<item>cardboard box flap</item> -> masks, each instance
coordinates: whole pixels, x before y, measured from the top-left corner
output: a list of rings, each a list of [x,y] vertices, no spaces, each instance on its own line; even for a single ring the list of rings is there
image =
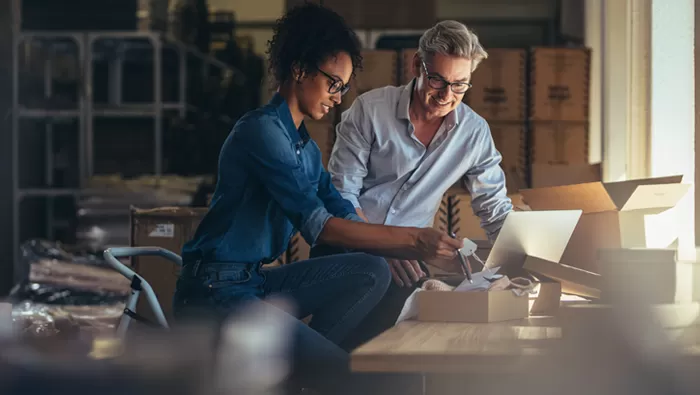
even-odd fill
[[[623,211],[628,211],[653,208],[671,208],[675,206],[688,191],[691,185],[687,184],[667,184],[665,185],[643,185],[638,187],[633,194],[620,210]]]
[[[600,212],[614,210],[618,209],[607,191],[602,182],[593,182],[580,184],[540,188],[520,190],[524,202],[533,210],[541,211],[544,210],[566,210],[579,209],[586,213]]]
[[[618,182],[604,183],[603,186],[615,204],[618,209],[622,210],[627,204],[632,197],[641,186],[659,186],[678,185],[682,180],[682,176],[672,176],[668,177],[662,177],[631,180]],[[685,192],[683,192],[671,206],[666,206],[650,205],[643,203],[643,200],[649,198],[659,202],[656,204],[667,204],[665,201],[669,198],[654,198],[653,196],[643,195],[643,198],[637,197],[635,202],[632,206],[637,207],[633,209],[664,207],[673,207]],[[677,193],[681,189],[672,189]],[[633,210],[627,207],[626,210]]]

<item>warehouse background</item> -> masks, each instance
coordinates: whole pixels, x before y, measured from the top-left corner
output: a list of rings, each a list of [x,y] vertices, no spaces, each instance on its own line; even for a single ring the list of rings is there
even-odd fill
[[[271,93],[265,72],[264,53],[275,19],[297,0],[102,1],[75,0],[61,4],[39,0],[0,0],[4,30],[0,44],[8,54],[17,49],[19,95],[15,102],[12,96],[11,57],[3,57],[1,105],[14,117],[3,117],[1,178],[10,181],[0,194],[0,207],[4,220],[0,233],[1,271],[15,276],[0,276],[0,291],[5,292],[26,273],[16,246],[33,239],[57,240],[65,245],[97,252],[106,245],[133,242],[131,205],[145,209],[164,206],[204,206],[216,173],[215,153],[230,127],[242,113],[268,100]],[[355,27],[365,46],[365,69],[342,104],[345,109],[356,95],[378,86],[403,84],[410,78],[405,67],[424,29],[442,19],[457,19],[475,30],[491,56],[474,74],[474,87],[464,100],[490,121],[495,141],[501,151],[510,194],[523,187],[600,179],[599,153],[599,137],[591,136],[589,119],[591,50],[584,47],[584,1],[565,0],[425,1],[410,6],[394,0],[348,2],[328,0],[323,3],[339,12]],[[468,207],[469,197],[457,187],[447,194],[435,224],[476,239],[483,237]],[[339,112],[309,126],[327,158]],[[296,237],[282,261],[303,259],[308,247]],[[10,34],[14,25],[23,34],[14,46]],[[18,136],[17,155],[12,155],[12,135]],[[152,49],[155,41],[164,48],[161,53]],[[193,212],[191,221],[198,221],[198,212]]]

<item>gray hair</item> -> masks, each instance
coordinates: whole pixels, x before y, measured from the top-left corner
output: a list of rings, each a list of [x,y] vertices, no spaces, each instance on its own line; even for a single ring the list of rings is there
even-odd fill
[[[476,34],[462,23],[452,20],[447,20],[438,23],[424,33],[419,40],[419,45],[418,54],[422,59],[426,59],[426,56],[436,54],[461,57],[468,59],[472,61],[472,71],[474,71],[480,62],[488,57],[488,54],[480,43]]]

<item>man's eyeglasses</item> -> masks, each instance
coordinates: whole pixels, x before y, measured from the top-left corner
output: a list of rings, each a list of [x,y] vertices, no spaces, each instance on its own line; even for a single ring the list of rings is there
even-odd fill
[[[329,79],[331,83],[328,89],[329,94],[333,94],[340,93],[342,96],[348,92],[350,88],[350,84],[343,84],[342,80],[340,80],[330,75],[317,67],[317,70]]]
[[[472,84],[468,82],[449,82],[439,76],[431,75],[428,70],[425,63],[421,61],[422,65],[427,77],[429,86],[434,89],[441,90],[449,86],[454,94],[463,94],[472,87]]]

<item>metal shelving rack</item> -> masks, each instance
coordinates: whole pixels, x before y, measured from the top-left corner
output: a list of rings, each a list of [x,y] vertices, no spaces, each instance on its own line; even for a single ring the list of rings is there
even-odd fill
[[[86,188],[89,179],[94,175],[94,120],[101,117],[153,118],[154,160],[153,174],[157,177],[163,174],[163,121],[165,112],[176,112],[183,119],[189,111],[197,110],[187,104],[187,70],[189,56],[200,60],[203,76],[213,66],[229,76],[242,79],[242,74],[224,63],[160,32],[122,31],[83,31],[79,32],[39,31],[21,31],[21,0],[12,0],[13,14],[12,85],[12,145],[13,235],[15,278],[22,275],[23,268],[19,267],[20,225],[20,205],[26,198],[37,197],[46,198],[47,213],[46,224],[48,238],[52,240],[56,223],[53,211],[54,199],[58,197],[70,197],[77,199],[92,192]],[[48,46],[49,51],[64,49],[66,41],[73,43],[77,49],[77,60],[80,70],[77,101],[73,109],[27,108],[20,103],[20,46],[33,42]],[[124,53],[129,49],[144,46],[133,41],[148,41],[153,53],[153,102],[144,104],[126,104],[122,102],[122,85]],[[46,145],[45,153],[46,171],[44,186],[35,188],[22,188],[20,183],[19,142],[21,133],[20,120],[30,120],[45,121]],[[54,188],[53,123],[62,120],[78,120],[78,184],[76,188]],[[110,60],[108,75],[108,105],[95,105],[93,94],[93,60],[100,55],[94,46],[102,40],[111,40],[118,49]],[[163,78],[163,49],[175,49],[179,59],[178,79],[179,83],[178,101],[165,103],[162,96]],[[52,98],[52,68],[50,58],[44,66],[44,99]]]

